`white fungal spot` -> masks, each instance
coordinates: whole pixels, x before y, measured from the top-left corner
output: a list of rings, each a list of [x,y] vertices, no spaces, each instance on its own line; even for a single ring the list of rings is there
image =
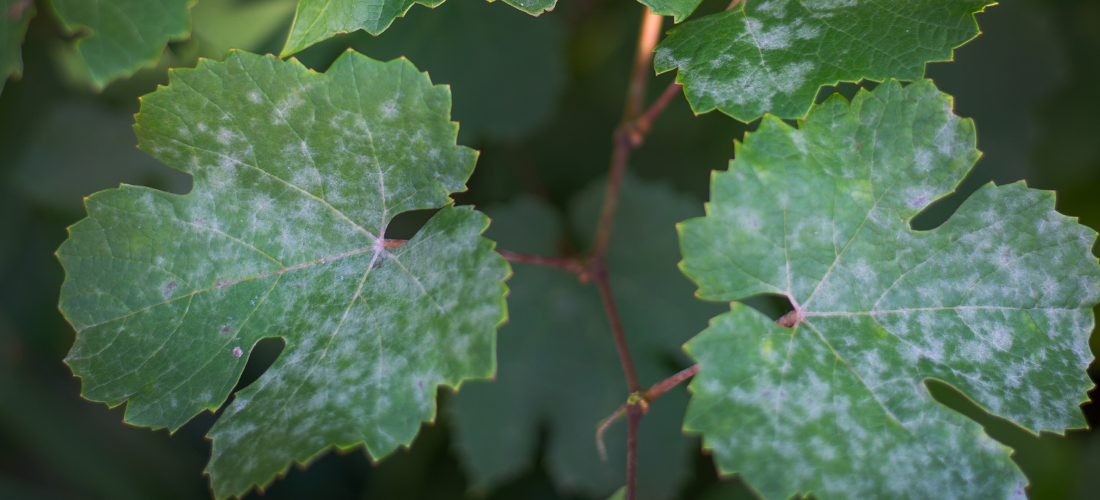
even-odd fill
[[[243,353],[242,349],[238,346],[232,350],[232,352],[233,356],[239,358],[243,355]]]

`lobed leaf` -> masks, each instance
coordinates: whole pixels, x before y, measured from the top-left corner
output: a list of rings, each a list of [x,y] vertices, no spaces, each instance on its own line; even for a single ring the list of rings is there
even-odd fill
[[[297,53],[312,45],[338,34],[351,32],[362,29],[373,35],[377,36],[386,30],[396,18],[403,17],[415,3],[434,9],[446,0],[300,0],[289,37],[282,51],[282,58]],[[504,0],[507,4],[534,16],[554,8],[556,0]]]
[[[453,94],[452,118],[461,123],[459,142],[468,143],[484,138],[514,142],[528,136],[547,120],[557,108],[558,98],[566,84],[565,28],[557,17],[534,18],[503,5],[471,0],[446,3],[432,10],[420,9],[379,37],[360,36],[349,38],[357,51],[381,60],[403,56],[415,61],[419,67],[428,71],[436,81],[447,82]]]
[[[70,52],[71,61],[78,66],[77,73],[87,78],[90,85],[98,91],[114,80],[131,75],[143,67],[154,64],[158,61],[168,42],[189,38],[191,28],[190,9],[198,0],[51,0],[50,4],[63,30],[78,36]]]
[[[452,399],[457,447],[476,485],[488,488],[501,483],[535,465],[540,427],[548,430],[544,463],[560,489],[605,497],[621,486],[625,472],[625,419],[614,424],[606,434],[608,461],[601,461],[595,441],[596,426],[626,400],[628,392],[598,291],[593,284],[581,284],[576,276],[558,269],[519,265],[510,283],[510,323],[502,328],[499,347],[500,369],[495,381],[471,383]],[[627,177],[623,185],[620,208],[608,255],[612,286],[642,384],[654,384],[689,364],[676,348],[722,308],[691,299],[691,284],[676,271],[677,252],[674,223],[699,213],[699,204],[662,186],[644,183]],[[640,428],[639,499],[671,498],[688,470],[691,441],[678,430],[687,399],[683,389],[668,393],[649,411]],[[488,235],[498,238],[503,249],[553,255],[561,238],[563,224],[549,206],[525,198],[490,213],[495,221]],[[570,213],[579,234],[593,235],[604,189],[600,182],[571,203]]]
[[[0,91],[1,93],[8,77],[21,75],[23,68],[21,52],[21,46],[31,19],[36,13],[33,0],[0,0]]]
[[[434,419],[436,387],[491,375],[495,368],[495,329],[505,316],[503,281],[510,268],[481,234],[489,219],[467,207],[454,208],[448,194],[462,189],[475,164],[476,151],[454,145],[458,126],[449,120],[450,94],[403,59],[382,63],[348,51],[324,74],[313,73],[298,63],[233,51],[223,63],[204,60],[193,70],[172,71],[169,85],[144,98],[135,128],[142,150],[194,177],[194,190],[185,197],[127,185],[88,197],[89,217],[73,225],[58,254],[67,273],[60,308],[79,333],[67,362],[83,381],[83,397],[116,405],[127,402],[127,422],[175,431],[200,411],[218,409],[228,398],[254,346],[261,338],[282,337],[287,343],[279,358],[257,382],[241,390],[210,432],[214,451],[208,469],[216,497],[240,496],[255,485],[265,486],[293,462],[306,463],[330,448],[362,445],[377,459],[412,441],[422,421]],[[381,239],[390,220],[402,211],[444,207],[404,246],[389,249]]]
[[[1097,233],[1056,212],[1053,193],[1028,189],[1021,183],[979,188],[944,225],[929,231],[911,231],[908,221],[931,202],[949,193],[978,158],[973,123],[952,115],[950,99],[925,80],[904,87],[891,80],[871,92],[861,91],[850,104],[837,96],[814,108],[796,130],[772,115],[765,117],[758,131],[747,135],[728,171],[713,174],[707,216],[681,223],[682,270],[699,285],[700,298],[733,302],[758,293],[784,293],[796,307],[795,327],[784,328],[737,302],[685,347],[700,363],[684,428],[702,433],[722,472],[739,472],[767,498],[787,498],[800,491],[821,499],[898,497],[919,499],[1024,498],[1024,478],[1010,459],[1010,450],[987,437],[978,424],[934,402],[921,382],[932,378],[953,385],[982,406],[1035,432],[1085,425],[1079,406],[1092,384],[1085,371],[1092,357],[1087,341],[1094,324],[1091,308],[1100,297],[1100,266],[1089,252]]]
[[[674,29],[656,48],[655,65],[658,74],[678,68],[677,82],[682,83],[688,100],[696,113],[705,113],[715,109],[746,123],[768,113],[784,118],[802,118],[813,102],[821,86],[846,81],[897,79],[914,81],[923,77],[926,62],[951,60],[952,49],[974,38],[979,30],[973,14],[992,4],[991,0],[917,0],[895,1],[849,0],[749,0],[737,8],[697,19]]]

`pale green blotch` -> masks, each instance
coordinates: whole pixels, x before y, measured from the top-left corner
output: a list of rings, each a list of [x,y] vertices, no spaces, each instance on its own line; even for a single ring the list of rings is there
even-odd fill
[[[1010,450],[989,438],[979,425],[933,401],[922,382],[934,378],[955,386],[980,405],[1037,433],[1085,425],[1079,406],[1093,385],[1085,371],[1092,357],[1087,342],[1093,327],[1092,307],[1100,298],[1100,266],[1090,252],[1097,233],[1056,212],[1053,193],[1029,189],[1022,183],[982,187],[942,226],[930,231],[911,231],[908,221],[931,202],[951,192],[977,159],[973,123],[952,115],[950,99],[925,80],[904,87],[890,80],[871,92],[861,91],[850,104],[837,96],[812,109],[797,130],[770,116],[740,145],[728,171],[713,174],[707,215],[680,224],[681,268],[699,287],[698,295],[707,300],[735,301],[757,293],[783,293],[798,307],[804,320],[789,330],[738,302],[685,346],[702,367],[694,382],[684,429],[702,433],[722,473],[738,472],[768,499],[811,493],[823,500],[849,498],[967,499],[974,498],[1024,498],[1025,478],[1009,458]]]
[[[187,40],[191,30],[190,9],[197,0],[50,0],[50,4],[64,32],[82,35],[65,51],[66,61],[75,66],[71,72],[86,80],[93,89],[100,90],[116,79],[130,76],[142,68],[156,64],[169,41]]]
[[[847,81],[895,79],[914,80],[922,78],[926,62],[951,60],[952,50],[978,35],[974,13],[993,3],[989,0],[913,0],[902,2],[883,2],[867,0],[752,0],[730,10],[688,22],[676,28],[657,46],[654,62],[658,74],[678,68],[678,78],[695,113],[704,113],[717,109],[747,124],[767,112],[783,118],[801,118],[811,106],[821,86]]]
[[[377,459],[412,441],[422,422],[434,419],[436,387],[490,376],[495,370],[495,330],[505,316],[504,283],[510,268],[481,234],[489,219],[468,207],[453,207],[449,193],[463,190],[476,160],[476,151],[454,145],[458,125],[449,121],[450,93],[403,59],[382,63],[348,51],[323,75],[308,70],[296,62],[232,51],[224,63],[203,60],[195,70],[173,70],[169,85],[144,98],[135,128],[142,150],[194,177],[194,190],[185,197],[130,185],[101,192],[86,199],[89,217],[75,224],[58,253],[67,275],[61,294],[61,310],[79,333],[67,362],[82,380],[84,397],[114,406],[127,401],[126,420],[132,424],[176,430],[200,411],[220,408],[237,381],[253,346],[262,338],[283,337],[286,349],[259,381],[240,391],[210,432],[214,451],[208,470],[216,497],[241,496],[256,485],[265,486],[294,462],[307,463],[333,446],[346,448],[362,444]],[[407,210],[442,208],[405,246],[387,249],[380,239],[392,217]]]

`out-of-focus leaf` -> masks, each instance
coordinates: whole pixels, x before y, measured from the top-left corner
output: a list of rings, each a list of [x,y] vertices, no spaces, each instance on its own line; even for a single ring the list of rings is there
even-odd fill
[[[684,84],[685,93],[697,114],[717,109],[745,123],[769,113],[785,118],[800,118],[809,109],[821,86],[846,81],[897,79],[912,81],[923,77],[926,62],[949,60],[953,49],[979,34],[974,15],[992,0],[915,0],[887,3],[868,0],[751,0],[740,7],[692,21],[672,30],[656,49],[655,66],[659,74],[679,67],[677,81]]]
[[[14,177],[26,197],[33,201],[76,212],[83,211],[83,197],[102,190],[117,187],[121,183],[145,185],[180,194],[190,191],[190,177],[177,170],[165,168],[159,161],[137,149],[132,116],[111,111],[101,106],[85,101],[58,102],[55,108],[35,132],[15,164]]]
[[[1054,211],[1054,194],[1017,185],[981,187],[942,227],[914,232],[908,222],[919,211],[954,188],[978,158],[973,124],[951,113],[951,100],[926,79],[903,88],[895,80],[858,94],[850,105],[838,96],[813,109],[797,130],[774,117],[766,117],[756,133],[748,134],[728,172],[714,174],[707,216],[681,223],[682,270],[699,285],[699,297],[719,301],[739,300],[757,293],[785,294],[796,308],[788,329],[738,303],[685,346],[700,364],[684,429],[700,431],[723,472],[739,472],[767,498],[780,499],[808,491],[820,499],[901,496],[917,499],[1023,498],[1024,479],[1005,447],[990,439],[978,424],[934,402],[922,383],[929,378],[953,385],[980,404],[1034,432],[1083,426],[1079,405],[1093,385],[1084,371],[1092,357],[1086,342],[1094,324],[1091,307],[1100,299],[1100,266],[1090,252],[1097,233]]]
[[[82,380],[84,397],[114,405],[127,401],[126,420],[134,424],[176,430],[200,411],[218,409],[235,385],[253,347],[261,338],[284,337],[286,348],[262,378],[240,391],[210,432],[214,451],[208,469],[216,497],[226,498],[269,483],[294,462],[307,463],[330,448],[362,445],[377,459],[412,441],[422,421],[434,419],[436,388],[493,373],[495,330],[504,317],[506,263],[480,235],[489,220],[469,207],[453,208],[449,193],[463,190],[477,153],[454,143],[458,125],[448,120],[450,93],[404,59],[381,63],[348,51],[325,74],[313,73],[298,63],[233,51],[224,63],[203,60],[196,69],[172,71],[171,84],[144,98],[135,128],[142,148],[169,165],[194,175],[195,189],[185,197],[132,186],[97,193],[86,201],[90,216],[74,225],[58,253],[67,274],[61,293],[61,310],[79,333],[67,362]],[[395,214],[425,208],[443,208],[401,248],[386,247],[381,237]]]
[[[8,77],[13,75],[17,76],[21,75],[23,68],[21,52],[21,46],[31,19],[36,13],[33,0],[0,0],[0,93]]]
[[[556,107],[565,83],[564,30],[557,16],[534,18],[499,4],[489,4],[480,0],[451,1],[432,10],[419,9],[380,37],[356,36],[350,44],[358,51],[377,59],[384,60],[405,56],[432,75],[434,81],[449,84],[453,94],[453,118],[461,123],[460,142],[465,143],[478,136],[513,142],[530,134],[549,117]]]
[[[131,75],[143,67],[155,65],[168,42],[186,39],[192,30],[189,10],[197,0],[50,0],[50,4],[64,31],[77,35],[77,40],[63,52],[64,64],[70,65],[72,74],[82,75],[93,89],[99,90],[116,79]]]
[[[202,0],[192,9],[193,25],[193,36],[202,42],[206,52],[211,53],[220,59],[231,49],[236,49],[255,52],[280,29],[285,29],[291,20],[297,4],[297,0],[270,0],[261,2],[236,0]]]
[[[606,496],[622,485],[625,472],[625,422],[620,421],[606,433],[609,461],[601,462],[595,442],[596,425],[626,400],[628,393],[599,295],[593,285],[580,284],[575,276],[557,269],[518,265],[510,285],[510,323],[502,329],[499,339],[500,370],[494,382],[476,382],[465,387],[452,399],[457,445],[477,485],[490,487],[530,467],[536,451],[539,427],[545,423],[549,432],[544,463],[559,488]],[[721,308],[692,298],[689,284],[674,267],[678,257],[674,223],[699,212],[699,204],[664,187],[626,178],[608,257],[615,297],[642,384],[653,384],[687,365],[678,347]],[[671,496],[687,470],[687,457],[692,441],[679,433],[686,395],[680,388],[653,404],[640,429],[639,498],[657,499]],[[552,255],[561,236],[561,222],[551,209],[528,198],[494,211],[490,237],[497,237],[503,249]],[[580,235],[593,233],[603,193],[602,183],[587,190],[572,205],[572,219]]]

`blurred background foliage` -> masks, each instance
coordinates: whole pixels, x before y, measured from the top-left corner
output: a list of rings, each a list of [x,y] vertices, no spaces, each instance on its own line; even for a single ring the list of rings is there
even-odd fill
[[[40,4],[23,46],[25,68],[22,80],[8,82],[0,97],[0,494],[0,499],[198,499],[211,497],[202,471],[210,452],[204,436],[215,416],[203,413],[175,434],[123,425],[121,411],[79,399],[79,384],[62,360],[73,341],[73,332],[56,308],[63,273],[53,253],[66,236],[65,228],[85,216],[81,197],[126,182],[186,194],[191,179],[138,151],[131,127],[141,96],[166,83],[168,67],[193,67],[199,57],[221,59],[230,48],[277,54],[290,26],[296,0],[201,0],[193,10],[193,37],[169,45],[158,63],[95,94],[65,53],[71,41]],[[492,206],[530,195],[549,203],[565,217],[568,201],[605,174],[610,155],[610,134],[620,118],[641,6],[631,0],[563,0],[556,10],[534,19],[503,4],[472,0],[452,0],[433,10],[417,5],[378,39],[362,33],[344,34],[300,53],[297,59],[320,72],[348,47],[380,60],[406,56],[438,82],[452,85],[454,119],[462,124],[460,143],[481,150],[478,167],[459,203]],[[913,222],[917,229],[936,227],[979,185],[1027,180],[1031,187],[1058,190],[1059,209],[1100,230],[1100,41],[1100,3],[1093,0],[1008,0],[977,15],[983,35],[956,51],[955,62],[930,64],[926,75],[956,99],[956,113],[975,119],[983,157],[956,193],[940,201]],[[455,453],[446,410],[434,425],[425,425],[413,446],[372,465],[361,450],[326,455],[307,469],[294,468],[265,493],[263,498],[402,499],[455,498],[574,498],[554,487],[543,465],[548,431],[538,434],[536,451],[521,474],[490,491],[466,492],[472,483]],[[701,202],[706,199],[710,170],[723,169],[734,153],[733,142],[755,127],[715,113],[694,117],[683,98],[675,99],[629,166],[640,178]],[[984,412],[943,384],[927,384],[937,399],[983,423],[991,435],[1015,450],[1014,458],[1032,482],[1028,494],[1032,499],[1083,499],[1100,497],[1100,439],[1086,429],[1035,436]],[[736,478],[716,478],[711,460],[695,448],[688,468],[693,472],[677,487],[679,498],[717,500],[754,498]],[[279,341],[266,341],[252,359],[238,388],[254,381],[280,350]],[[705,0],[695,16],[724,9],[728,0]],[[1081,406],[1092,428],[1100,422],[1100,410],[1090,401]],[[651,80],[651,100],[669,84],[672,73]],[[836,91],[851,97],[860,86],[848,84],[820,92],[819,100]],[[1093,352],[1100,352],[1100,335],[1092,335]],[[441,391],[444,409],[452,395]]]

